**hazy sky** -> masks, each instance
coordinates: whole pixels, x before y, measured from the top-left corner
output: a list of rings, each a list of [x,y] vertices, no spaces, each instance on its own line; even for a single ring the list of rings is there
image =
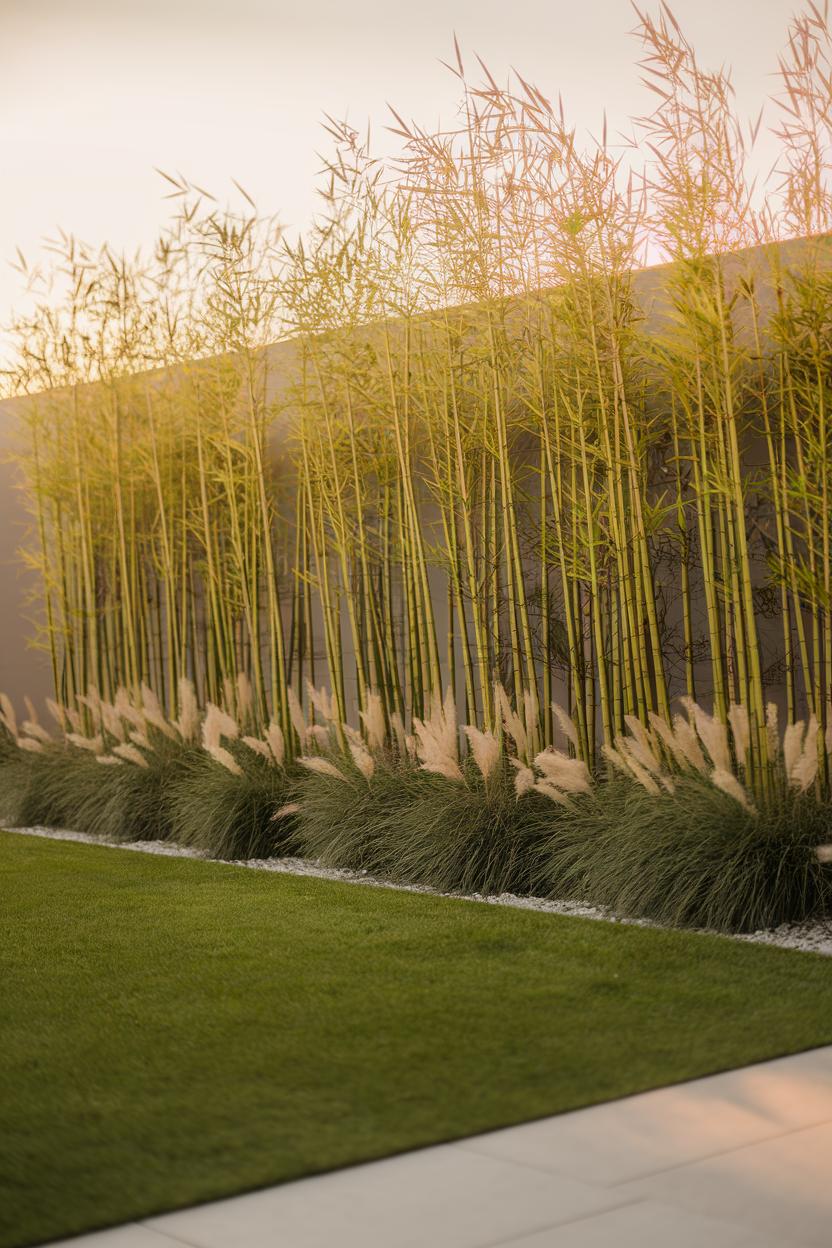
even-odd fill
[[[549,96],[562,92],[568,112],[580,129],[598,130],[606,106],[611,132],[649,106],[649,94],[639,84],[633,12],[627,0],[421,0],[404,6],[393,0],[166,0],[0,0],[0,146],[3,176],[0,200],[0,323],[17,303],[19,280],[6,263],[16,245],[35,257],[42,237],[59,225],[89,242],[132,248],[151,239],[167,213],[162,183],[152,167],[177,170],[224,198],[233,176],[252,194],[260,208],[297,227],[305,224],[314,208],[315,152],[326,146],[319,120],[325,111],[363,128],[369,116],[379,139],[388,120],[386,100],[405,116],[428,125],[454,113],[455,81],[438,60],[451,59],[454,28],[471,63],[477,51],[499,79],[514,65]],[[673,9],[706,66],[732,65],[740,110],[755,115],[769,87],[788,20],[797,6],[790,0],[676,0]]]

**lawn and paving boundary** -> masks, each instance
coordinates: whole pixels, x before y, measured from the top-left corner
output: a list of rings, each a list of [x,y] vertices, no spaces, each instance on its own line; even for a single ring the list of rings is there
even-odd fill
[[[0,1246],[12,1248],[570,1109],[832,1041],[832,967],[821,957],[695,934],[585,921],[456,900],[142,854],[114,854],[101,847],[0,833],[3,1088],[0,1105]]]

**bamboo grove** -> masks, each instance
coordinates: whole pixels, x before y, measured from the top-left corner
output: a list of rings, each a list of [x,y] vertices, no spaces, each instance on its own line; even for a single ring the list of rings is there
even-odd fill
[[[670,720],[679,694],[712,703],[718,720],[748,708],[750,786],[763,797],[771,781],[769,701],[780,697],[789,721],[815,716],[823,743],[832,695],[832,559],[830,530],[832,359],[831,185],[832,75],[827,19],[812,5],[791,24],[770,112],[781,154],[764,196],[751,185],[747,151],[759,128],[739,123],[727,74],[705,72],[669,10],[638,17],[642,73],[657,102],[623,150],[602,139],[583,148],[562,112],[519,76],[503,88],[485,70],[474,85],[456,55],[462,105],[454,128],[430,132],[393,116],[401,155],[383,163],[349,126],[334,123],[320,218],[297,244],[251,206],[236,216],[173,178],[180,211],[150,258],[127,259],[60,239],[52,267],[66,295],[18,322],[9,389],[19,395],[33,540],[27,556],[43,579],[40,643],[51,652],[56,689],[67,704],[92,684],[106,698],[147,683],[173,717],[182,677],[193,679],[200,699],[234,707],[237,672],[248,674],[258,723],[278,722],[291,743],[292,700],[305,702],[307,682],[329,685],[336,722],[346,722],[378,692],[388,724],[426,715],[436,694],[451,686],[469,724],[500,731],[497,687],[505,687],[534,749],[562,740],[554,700],[575,719],[574,752],[594,769],[629,718]],[[827,755],[821,744],[819,784],[829,785]],[[645,257],[667,263],[644,278]]]

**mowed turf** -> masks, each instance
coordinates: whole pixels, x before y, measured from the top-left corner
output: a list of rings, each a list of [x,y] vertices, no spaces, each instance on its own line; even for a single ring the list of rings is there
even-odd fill
[[[575,920],[506,908],[0,833],[0,1246],[30,1244],[552,1113],[832,1041],[832,960],[719,938]]]

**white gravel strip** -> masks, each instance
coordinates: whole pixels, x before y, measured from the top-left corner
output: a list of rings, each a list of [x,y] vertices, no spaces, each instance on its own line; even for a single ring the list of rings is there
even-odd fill
[[[507,894],[494,895],[445,893],[427,886],[400,884],[374,877],[367,873],[324,866],[319,861],[293,857],[278,857],[265,859],[219,860],[209,858],[205,852],[160,841],[114,842],[85,833],[39,827],[3,829],[15,833],[92,844],[159,855],[213,861],[227,865],[300,876],[307,876],[353,884],[361,884],[433,896],[440,896],[548,913],[646,927],[661,927],[656,923],[644,919],[622,918],[603,907],[569,901],[558,901]],[[775,928],[725,938],[771,945],[832,956],[832,919],[803,923],[783,924]],[[704,931],[700,934],[726,935]]]

